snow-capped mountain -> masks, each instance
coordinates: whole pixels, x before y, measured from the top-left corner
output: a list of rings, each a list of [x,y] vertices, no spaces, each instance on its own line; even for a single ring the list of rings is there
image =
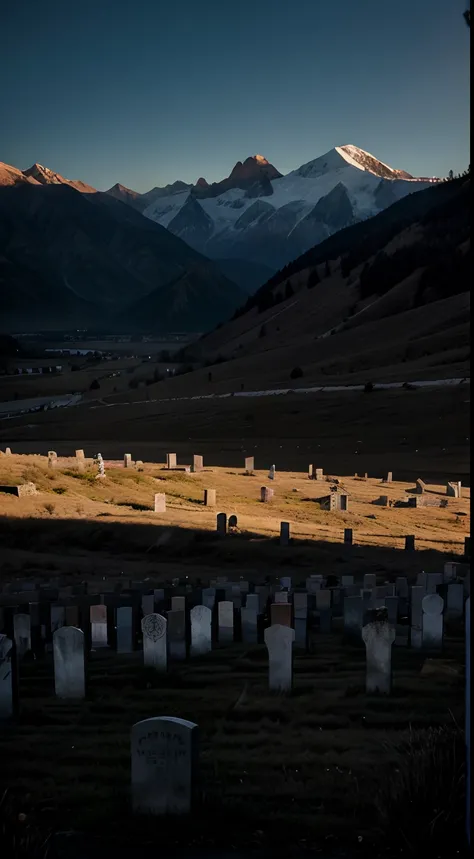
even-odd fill
[[[228,178],[211,185],[202,180],[195,186],[157,198],[142,213],[164,226],[197,250],[211,258],[243,259],[268,266],[276,270],[340,229],[372,216],[408,194],[426,187],[433,180],[413,177],[404,171],[391,168],[368,153],[352,145],[338,147],[283,176],[262,155],[256,155],[236,164]]]
[[[46,185],[56,184],[61,185],[67,185],[83,193],[96,193],[96,189],[79,180],[70,180],[53,171],[43,165],[36,163],[23,172],[24,176],[36,180],[39,184]]]

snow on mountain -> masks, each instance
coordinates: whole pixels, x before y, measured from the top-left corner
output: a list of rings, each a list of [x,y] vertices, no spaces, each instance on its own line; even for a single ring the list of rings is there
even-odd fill
[[[96,193],[96,189],[79,180],[70,180],[42,165],[38,163],[36,163],[23,172],[25,176],[35,179],[39,184],[46,185],[56,184],[67,185],[74,188],[79,191],[85,193]]]
[[[193,247],[211,258],[238,258],[265,265],[275,270],[345,226],[372,216],[407,194],[426,188],[430,180],[415,178],[405,171],[393,169],[363,150],[351,145],[337,147],[283,176],[261,155],[252,156],[236,164],[228,178],[209,186],[204,184],[159,198],[143,211],[146,216],[166,227]]]
[[[0,186],[12,186],[29,182],[31,184],[39,184],[37,180],[32,177],[27,176],[20,170],[10,165],[0,161]]]

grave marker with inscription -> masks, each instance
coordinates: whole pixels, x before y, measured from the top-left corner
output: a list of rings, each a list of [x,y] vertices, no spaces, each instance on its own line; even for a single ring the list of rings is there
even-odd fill
[[[278,692],[287,692],[291,690],[292,683],[293,644],[295,637],[295,631],[289,626],[276,624],[271,626],[264,631],[264,640],[268,650],[269,658],[269,686],[270,690]]]
[[[84,633],[79,629],[72,627],[62,627],[55,631],[53,637],[53,647],[55,694],[58,698],[75,699],[81,699],[85,697],[85,668],[84,645]]]
[[[141,622],[141,626],[143,638],[143,645],[144,665],[149,666],[162,671],[166,671],[167,667],[167,622],[165,618],[158,614],[154,613],[144,617]]]
[[[373,693],[390,694],[392,677],[391,664],[391,655],[392,645],[395,639],[395,630],[388,622],[376,622],[368,623],[362,630],[362,635],[366,648],[366,692],[369,694]]]
[[[160,815],[171,814],[189,814],[192,809],[196,788],[196,783],[198,728],[195,723],[179,718],[166,716],[147,719],[137,723],[132,728],[131,736],[132,778],[132,805],[135,813]]]

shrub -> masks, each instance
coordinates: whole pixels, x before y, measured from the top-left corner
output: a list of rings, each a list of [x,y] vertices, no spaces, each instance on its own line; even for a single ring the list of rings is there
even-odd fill
[[[64,494],[67,492],[67,488],[62,486],[58,486],[60,487],[54,487],[52,491],[57,494],[60,495]]]
[[[53,515],[53,514],[55,510],[55,506],[53,503],[47,502],[49,503],[44,504],[44,509],[49,515]]]
[[[374,386],[372,382],[367,382],[364,387],[364,392],[366,393],[375,391],[374,390]]]
[[[303,377],[304,374],[302,368],[298,366],[297,366],[292,369],[292,370],[290,374],[290,379],[297,379]]]
[[[96,390],[100,389],[100,385],[97,379],[93,380],[90,386],[90,390]]]

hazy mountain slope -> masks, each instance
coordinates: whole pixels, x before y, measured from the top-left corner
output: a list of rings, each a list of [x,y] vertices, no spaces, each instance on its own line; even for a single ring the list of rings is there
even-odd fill
[[[265,265],[274,270],[281,267],[341,228],[372,216],[402,197],[428,186],[429,179],[415,179],[404,171],[391,168],[368,153],[353,146],[339,147],[283,176],[261,156],[255,156],[237,164],[228,178],[220,182],[184,190],[180,193],[160,197],[144,210],[146,216],[165,226],[192,246],[212,258],[242,259]]]
[[[167,287],[166,300],[169,306],[163,309],[163,318],[177,329],[182,330],[179,318],[173,318],[172,289],[168,285],[187,277],[190,299],[197,304],[186,309],[191,317],[194,310],[199,321],[193,331],[206,329],[205,316],[209,309],[209,327],[218,320],[215,308],[223,307],[224,316],[244,298],[241,290],[222,275],[214,265],[169,232],[108,194],[82,194],[67,185],[53,183],[42,186],[26,184],[11,188],[0,188],[0,256],[3,260],[1,301],[5,309],[1,317],[4,331],[23,295],[23,327],[38,327],[40,319],[49,318],[51,303],[56,316],[63,307],[63,326],[70,327],[84,323],[83,312],[86,303],[95,309],[89,320],[91,328],[95,318],[111,326],[120,312],[151,293],[158,294],[160,288]],[[206,283],[206,295],[210,305],[200,301],[197,290],[191,287],[196,283]],[[8,295],[14,287],[16,291],[14,306]],[[155,320],[159,326],[159,313]]]
[[[273,273],[271,269],[264,265],[245,260],[233,259],[222,259],[216,258],[214,261],[215,265],[221,270],[223,274],[231,279],[236,283],[244,290],[246,294],[252,294],[271,277]]]

